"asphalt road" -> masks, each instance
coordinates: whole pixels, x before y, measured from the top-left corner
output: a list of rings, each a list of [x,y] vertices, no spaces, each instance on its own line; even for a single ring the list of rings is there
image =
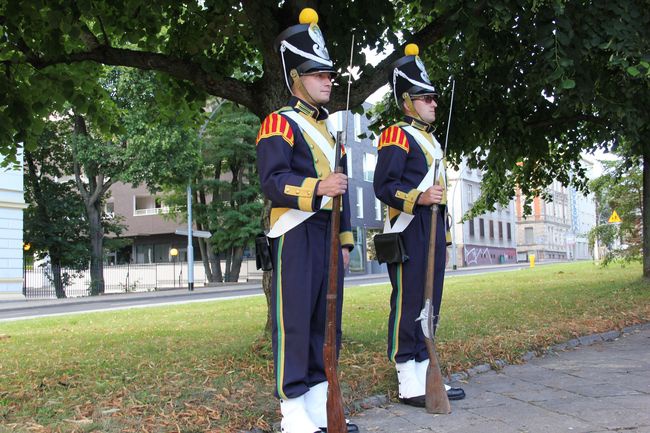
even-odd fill
[[[192,292],[183,289],[165,290],[150,292],[105,295],[98,297],[38,300],[4,301],[0,302],[0,322],[58,315],[137,308],[197,302],[202,302],[262,295],[261,283],[257,282],[228,285],[221,285],[217,287],[198,287]],[[527,263],[468,268],[447,271],[446,278],[453,278],[458,276],[485,273],[514,271],[528,267]],[[349,287],[388,283],[388,274],[371,274],[367,275],[346,277],[345,286]]]

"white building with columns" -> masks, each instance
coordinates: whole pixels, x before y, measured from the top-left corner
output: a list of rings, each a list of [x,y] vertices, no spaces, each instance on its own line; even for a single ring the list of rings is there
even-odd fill
[[[22,163],[22,152],[19,156],[19,167],[0,168],[0,300],[23,299],[23,210],[26,206],[24,199]],[[4,159],[0,155],[0,163]]]

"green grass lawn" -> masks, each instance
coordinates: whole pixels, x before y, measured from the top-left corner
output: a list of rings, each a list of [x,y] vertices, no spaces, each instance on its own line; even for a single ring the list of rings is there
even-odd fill
[[[264,339],[262,331],[266,315],[266,302],[262,296],[244,299],[87,314],[0,323],[0,431],[163,432],[228,432],[257,427],[266,428],[279,419],[278,404],[272,395],[273,380],[270,342]],[[641,279],[641,265],[598,267],[590,263],[572,263],[492,274],[447,278],[438,338],[438,352],[447,373],[463,370],[473,365],[503,359],[516,363],[526,351],[539,350],[576,336],[614,329],[650,320],[650,284]],[[345,400],[349,401],[380,393],[395,396],[396,383],[394,369],[385,356],[389,285],[347,288],[344,309],[344,345],[340,361],[341,378]]]

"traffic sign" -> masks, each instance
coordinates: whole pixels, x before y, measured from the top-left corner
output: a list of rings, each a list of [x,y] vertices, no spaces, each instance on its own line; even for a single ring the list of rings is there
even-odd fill
[[[205,238],[209,238],[213,235],[210,232],[197,230],[192,230],[193,237]],[[187,236],[188,234],[188,230],[184,228],[180,228],[175,231],[175,234]]]
[[[621,223],[621,219],[615,210],[614,209],[608,221],[610,223]]]

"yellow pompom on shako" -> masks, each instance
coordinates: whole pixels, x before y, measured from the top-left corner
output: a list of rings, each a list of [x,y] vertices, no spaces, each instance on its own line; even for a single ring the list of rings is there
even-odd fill
[[[418,45],[412,43],[406,45],[404,52],[406,56],[418,56],[419,54],[419,49]]]
[[[317,13],[314,9],[310,8],[305,8],[300,12],[299,17],[299,23],[302,24],[317,24],[319,18]]]

